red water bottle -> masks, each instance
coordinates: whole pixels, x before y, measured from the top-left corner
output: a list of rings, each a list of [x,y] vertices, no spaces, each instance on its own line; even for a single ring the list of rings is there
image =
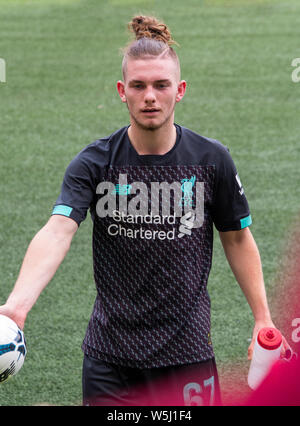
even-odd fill
[[[266,376],[270,370],[272,366],[280,357],[282,342],[282,336],[279,330],[272,328],[267,327],[261,329],[258,334],[254,346],[252,358],[248,375],[248,384],[251,389],[255,390]]]

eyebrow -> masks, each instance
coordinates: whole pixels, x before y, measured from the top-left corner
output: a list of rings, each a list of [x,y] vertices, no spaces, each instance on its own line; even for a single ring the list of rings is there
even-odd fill
[[[162,79],[158,80],[155,80],[154,83],[170,83],[172,82],[168,79]],[[134,84],[141,83],[145,83],[145,81],[141,80],[131,80],[129,83],[129,85]]]

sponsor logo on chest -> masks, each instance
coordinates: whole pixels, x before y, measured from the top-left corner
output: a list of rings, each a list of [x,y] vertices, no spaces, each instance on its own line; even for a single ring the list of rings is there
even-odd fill
[[[197,182],[195,176],[172,182],[151,182],[147,184],[141,181],[136,181],[128,183],[128,177],[126,173],[120,173],[116,184],[108,181],[100,182],[96,189],[96,193],[99,198],[96,205],[96,212],[99,218],[111,217],[114,222],[108,226],[108,233],[111,235],[123,235],[129,238],[162,239],[174,239],[176,235],[180,238],[191,235],[193,228],[198,228],[202,226],[204,221],[204,182]],[[175,225],[172,229],[167,231],[163,230],[154,230],[142,228],[144,224],[163,225]],[[142,226],[135,228],[124,228],[122,224],[138,224]]]

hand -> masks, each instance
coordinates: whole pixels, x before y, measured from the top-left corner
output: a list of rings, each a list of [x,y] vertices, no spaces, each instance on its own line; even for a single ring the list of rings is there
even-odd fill
[[[252,358],[254,346],[256,339],[258,333],[261,328],[267,327],[276,328],[272,321],[267,321],[265,322],[259,321],[255,323],[255,325],[253,331],[252,339],[250,344],[248,348],[248,360],[251,360]],[[293,353],[293,352],[290,346],[284,336],[282,336],[282,344],[280,358],[285,358],[288,351],[292,351],[289,353]]]
[[[19,312],[17,312],[11,308],[8,304],[6,304],[1,306],[0,307],[0,314],[8,317],[14,321],[18,326],[22,331],[24,328],[25,321],[26,317]]]

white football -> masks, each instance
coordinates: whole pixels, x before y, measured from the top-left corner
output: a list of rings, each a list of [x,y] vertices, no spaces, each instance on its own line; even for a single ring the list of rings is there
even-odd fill
[[[20,370],[23,365],[27,351],[26,344],[23,331],[19,328],[15,322],[6,316],[0,314],[0,383],[5,381],[9,378],[14,375]]]

